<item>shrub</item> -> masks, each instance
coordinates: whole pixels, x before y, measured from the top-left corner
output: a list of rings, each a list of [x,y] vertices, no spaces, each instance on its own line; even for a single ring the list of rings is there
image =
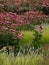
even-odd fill
[[[34,48],[37,49],[38,49],[39,46],[39,49],[42,45],[41,41],[42,33],[41,32],[36,30],[34,34],[35,37],[33,41],[34,41],[33,44]]]

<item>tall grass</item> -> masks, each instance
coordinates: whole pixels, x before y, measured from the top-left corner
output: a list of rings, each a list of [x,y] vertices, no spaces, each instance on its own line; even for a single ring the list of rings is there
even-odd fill
[[[20,39],[20,44],[24,45],[25,44],[31,44],[33,41],[34,37],[33,33],[34,35],[33,31],[22,31],[23,37],[21,41]]]
[[[43,24],[43,30],[44,28],[42,38],[42,40],[41,38],[42,43],[46,44],[44,43],[48,44],[47,43],[49,44],[49,25],[47,24]]]
[[[49,58],[47,57],[45,57],[41,54],[39,54],[39,55],[35,53],[30,55],[29,54],[25,55],[23,55],[23,54],[15,57],[10,55],[4,54],[5,53],[2,54],[1,52],[0,57],[0,65],[49,65]]]

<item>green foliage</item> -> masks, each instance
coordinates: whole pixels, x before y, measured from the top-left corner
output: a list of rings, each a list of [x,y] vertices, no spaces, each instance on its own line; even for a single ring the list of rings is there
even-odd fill
[[[4,32],[0,34],[0,45],[12,45],[10,46],[16,45],[20,45],[18,44],[19,42],[18,43],[19,39],[18,38],[14,38],[15,36],[16,35],[8,32],[9,31],[4,31]]]
[[[49,18],[46,18],[45,21],[47,23],[49,23]]]
[[[5,7],[1,6],[0,7],[0,12],[1,12],[5,11],[2,9]]]
[[[40,31],[36,30],[35,31],[34,36],[36,37],[34,38],[33,42],[34,40],[33,45],[35,48],[36,50],[39,46],[40,48],[42,44],[41,45],[41,41],[42,33]]]
[[[8,54],[10,54],[9,51],[9,46],[14,46],[14,54],[15,56],[18,52],[19,50],[19,43],[20,39],[16,37],[17,38],[14,38],[15,34],[9,33],[8,31],[4,31],[4,32],[0,34],[0,45],[4,47],[4,46],[8,47],[6,49]],[[17,50],[16,51],[16,49],[17,49]]]
[[[42,42],[45,46],[45,44],[49,44],[49,25],[47,24],[46,23],[43,27],[44,31],[43,29],[42,39],[41,37],[41,44]]]
[[[11,12],[15,11],[12,9],[14,8],[12,4],[11,6],[6,6],[5,9],[8,13],[10,11]]]
[[[20,39],[20,44],[25,45],[30,44],[28,45],[32,44],[32,43],[34,36],[33,35],[33,31],[22,31],[23,37],[21,41]]]
[[[37,6],[36,9],[38,10],[42,10],[43,7],[41,6]]]

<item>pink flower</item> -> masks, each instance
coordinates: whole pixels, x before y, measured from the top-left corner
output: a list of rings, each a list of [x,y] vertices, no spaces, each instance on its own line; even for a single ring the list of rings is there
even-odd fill
[[[34,26],[34,31],[38,31],[37,30]]]
[[[30,24],[30,21],[28,21],[27,24]]]
[[[2,5],[1,3],[0,6],[4,7],[3,3]]]
[[[17,30],[10,29],[9,32],[11,33],[15,33],[16,31]]]
[[[14,27],[18,25],[14,23],[10,26],[14,26]]]
[[[41,26],[39,27],[41,34],[43,31],[43,27]]]
[[[38,27],[41,29],[39,30],[43,30],[43,27],[42,26]]]
[[[17,37],[17,38],[22,39],[23,37],[23,35],[22,34],[18,34]]]
[[[2,30],[8,30],[8,28],[4,26],[2,26]]]

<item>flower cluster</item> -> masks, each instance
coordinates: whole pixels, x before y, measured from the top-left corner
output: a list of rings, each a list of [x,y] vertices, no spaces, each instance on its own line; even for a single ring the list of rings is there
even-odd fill
[[[26,24],[26,28],[28,26],[28,28],[27,29],[29,28],[30,24],[33,25],[34,24],[35,25],[35,24],[41,24],[42,23],[45,22],[46,18],[49,18],[49,16],[43,13],[43,11],[40,10],[37,10],[37,6],[45,6],[46,5],[47,6],[49,2],[48,0],[43,0],[41,2],[38,0],[38,1],[33,1],[33,0],[24,0],[24,1],[23,0],[21,2],[18,0],[16,1],[16,3],[15,3],[14,8],[13,5],[11,6],[12,8],[10,8],[10,6],[8,5],[9,7],[7,8],[7,11],[5,11],[6,10],[6,8],[3,7],[7,7],[2,4],[0,4],[1,10],[2,8],[5,9],[5,10],[4,10],[0,12],[0,34],[1,34],[3,33],[6,34],[6,32],[8,32],[8,34],[10,33],[10,34],[13,34],[13,37],[14,39],[17,39],[17,38],[22,39],[23,38],[23,35],[21,33],[19,33],[20,29],[18,29],[20,26],[21,28],[23,27],[23,30]],[[41,32],[41,30],[43,30],[43,28],[41,26],[39,28]],[[26,4],[22,4],[23,2],[25,2]],[[20,5],[22,5],[20,6]],[[15,7],[15,6],[17,6]],[[9,10],[8,9],[9,8]],[[11,10],[13,10],[11,11]],[[7,5],[7,4],[6,4]],[[39,7],[40,8],[40,7]],[[29,26],[28,26],[29,25]],[[8,39],[7,40],[8,40]]]
[[[0,13],[0,34],[2,34],[3,36],[7,37],[7,40],[9,36],[11,34],[13,37],[12,37],[13,39],[17,39],[18,38],[20,39],[22,38],[22,34],[21,33],[19,34],[19,30],[17,30],[17,27],[21,26],[23,24],[23,18],[22,18],[18,15],[16,13],[12,13],[12,12],[3,12],[3,13]],[[10,40],[12,40],[10,39]],[[8,37],[7,36],[8,36]],[[4,39],[3,40],[4,40]]]

